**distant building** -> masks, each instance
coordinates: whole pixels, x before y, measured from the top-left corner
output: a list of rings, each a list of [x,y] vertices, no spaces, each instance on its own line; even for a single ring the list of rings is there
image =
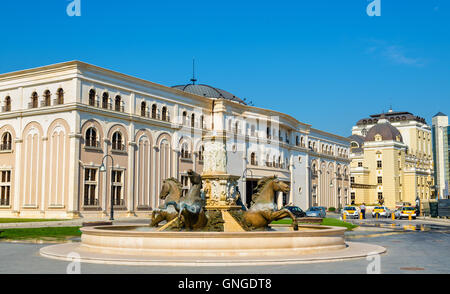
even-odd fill
[[[450,166],[449,162],[450,156],[450,148],[449,150],[450,142],[450,130],[448,122],[448,116],[440,112],[432,118],[433,151],[434,161],[434,171],[437,194],[437,198],[444,199],[448,198],[449,193],[450,173]]]
[[[387,113],[377,114],[360,120],[352,129],[351,144],[351,201],[356,204],[365,203],[369,205],[383,203],[388,207],[393,208],[406,202],[415,205],[416,198],[425,199],[433,198],[432,189],[434,185],[431,139],[431,129],[423,118],[418,117],[408,112],[395,112],[391,110]]]

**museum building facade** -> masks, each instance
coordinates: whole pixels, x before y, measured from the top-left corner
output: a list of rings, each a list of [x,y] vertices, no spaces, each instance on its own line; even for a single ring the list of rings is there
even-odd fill
[[[311,206],[340,207],[350,203],[350,139],[315,129],[286,114],[251,106],[229,92],[206,85],[191,84],[168,87],[78,61],[72,61],[0,75],[0,97],[1,101],[0,128],[0,217],[65,218],[106,216],[112,202],[116,216],[148,216],[160,203],[158,194],[163,180],[171,177],[178,178],[186,191],[189,187],[186,171],[191,169],[201,174],[203,167],[203,136],[209,132],[225,130],[227,134],[228,173],[240,176],[239,185],[242,200],[248,206],[257,181],[263,177],[276,175],[292,187],[288,195],[278,195],[278,206],[290,204],[306,209]]]

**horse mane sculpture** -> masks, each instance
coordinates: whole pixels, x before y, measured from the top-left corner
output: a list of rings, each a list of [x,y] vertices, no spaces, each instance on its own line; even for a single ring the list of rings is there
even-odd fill
[[[204,201],[201,196],[202,180],[201,176],[193,171],[189,169],[187,173],[191,183],[191,187],[187,194],[184,198],[180,200],[179,205],[176,209],[183,218],[183,225],[185,229],[190,230],[197,230],[201,229],[205,227],[208,221],[204,209]]]
[[[164,204],[159,207],[159,209],[153,211],[152,216],[151,227],[157,227],[161,221],[165,221],[169,222],[176,218],[178,215],[177,209],[180,201],[182,198],[182,185],[177,179],[173,178],[169,178],[164,180],[161,188],[159,199],[164,200]]]
[[[244,213],[243,219],[247,226],[253,229],[267,228],[269,224],[273,221],[289,217],[293,220],[293,225],[295,231],[298,227],[298,225],[295,217],[289,210],[285,209],[277,210],[276,206],[274,202],[275,198],[275,193],[280,191],[286,193],[290,190],[289,186],[283,182],[278,180],[276,176],[265,177],[258,181],[257,187],[255,189],[256,193],[252,195],[252,203],[250,209]]]

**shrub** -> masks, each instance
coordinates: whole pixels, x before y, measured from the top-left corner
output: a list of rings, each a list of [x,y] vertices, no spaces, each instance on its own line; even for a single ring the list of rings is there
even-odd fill
[[[336,210],[336,208],[334,207],[329,207],[328,210],[330,212],[335,212]]]

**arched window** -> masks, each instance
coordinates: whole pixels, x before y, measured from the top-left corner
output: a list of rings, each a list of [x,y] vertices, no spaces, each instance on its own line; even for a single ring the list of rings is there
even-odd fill
[[[167,107],[164,106],[162,109],[162,120],[164,121],[168,121],[168,116]]]
[[[188,144],[186,142],[182,144],[181,151],[181,158],[185,159],[189,159],[190,157]]]
[[[7,112],[11,111],[11,100],[10,96],[7,96],[5,99],[5,106],[4,111]]]
[[[89,105],[91,106],[95,106],[95,103],[96,93],[94,89],[91,89],[89,92]]]
[[[98,147],[97,138],[97,133],[95,128],[91,127],[86,132],[86,140],[85,145],[88,147]]]
[[[49,90],[46,90],[44,93],[44,106],[51,106],[51,94]]]
[[[57,90],[57,103],[55,103],[59,105],[64,104],[64,92],[62,88],[61,88]]]
[[[146,108],[147,109],[146,103],[147,102],[143,101],[141,103],[141,116],[146,117],[147,112]]]
[[[124,147],[122,143],[122,137],[121,133],[117,131],[117,132],[114,133],[112,139],[112,150],[116,150],[123,151],[124,149]]]
[[[151,117],[152,119],[156,119],[157,117],[157,105],[155,104],[152,105],[152,110]]]
[[[38,96],[37,92],[33,92],[33,95],[32,93],[31,99],[30,108],[37,108],[38,106]]]
[[[115,111],[123,111],[122,102],[121,96],[119,95],[118,94],[115,98]]]
[[[195,114],[192,114],[191,117],[191,127],[194,128],[195,126]]]
[[[1,151],[11,150],[12,146],[12,137],[10,133],[9,132],[5,132],[2,137],[1,146]]]
[[[252,165],[256,166],[257,164],[256,159],[256,155],[253,151],[251,154],[251,162],[250,160],[251,165]]]
[[[296,146],[300,146],[300,140],[299,136],[296,136]]]
[[[202,145],[199,150],[198,157],[199,161],[203,161],[204,159],[204,146]]]
[[[182,115],[183,116],[182,119],[182,123],[183,125],[187,125],[187,113],[185,110]]]
[[[104,94],[103,92],[102,101],[102,108],[106,109],[110,108],[108,107],[109,103],[109,95],[106,91]]]

